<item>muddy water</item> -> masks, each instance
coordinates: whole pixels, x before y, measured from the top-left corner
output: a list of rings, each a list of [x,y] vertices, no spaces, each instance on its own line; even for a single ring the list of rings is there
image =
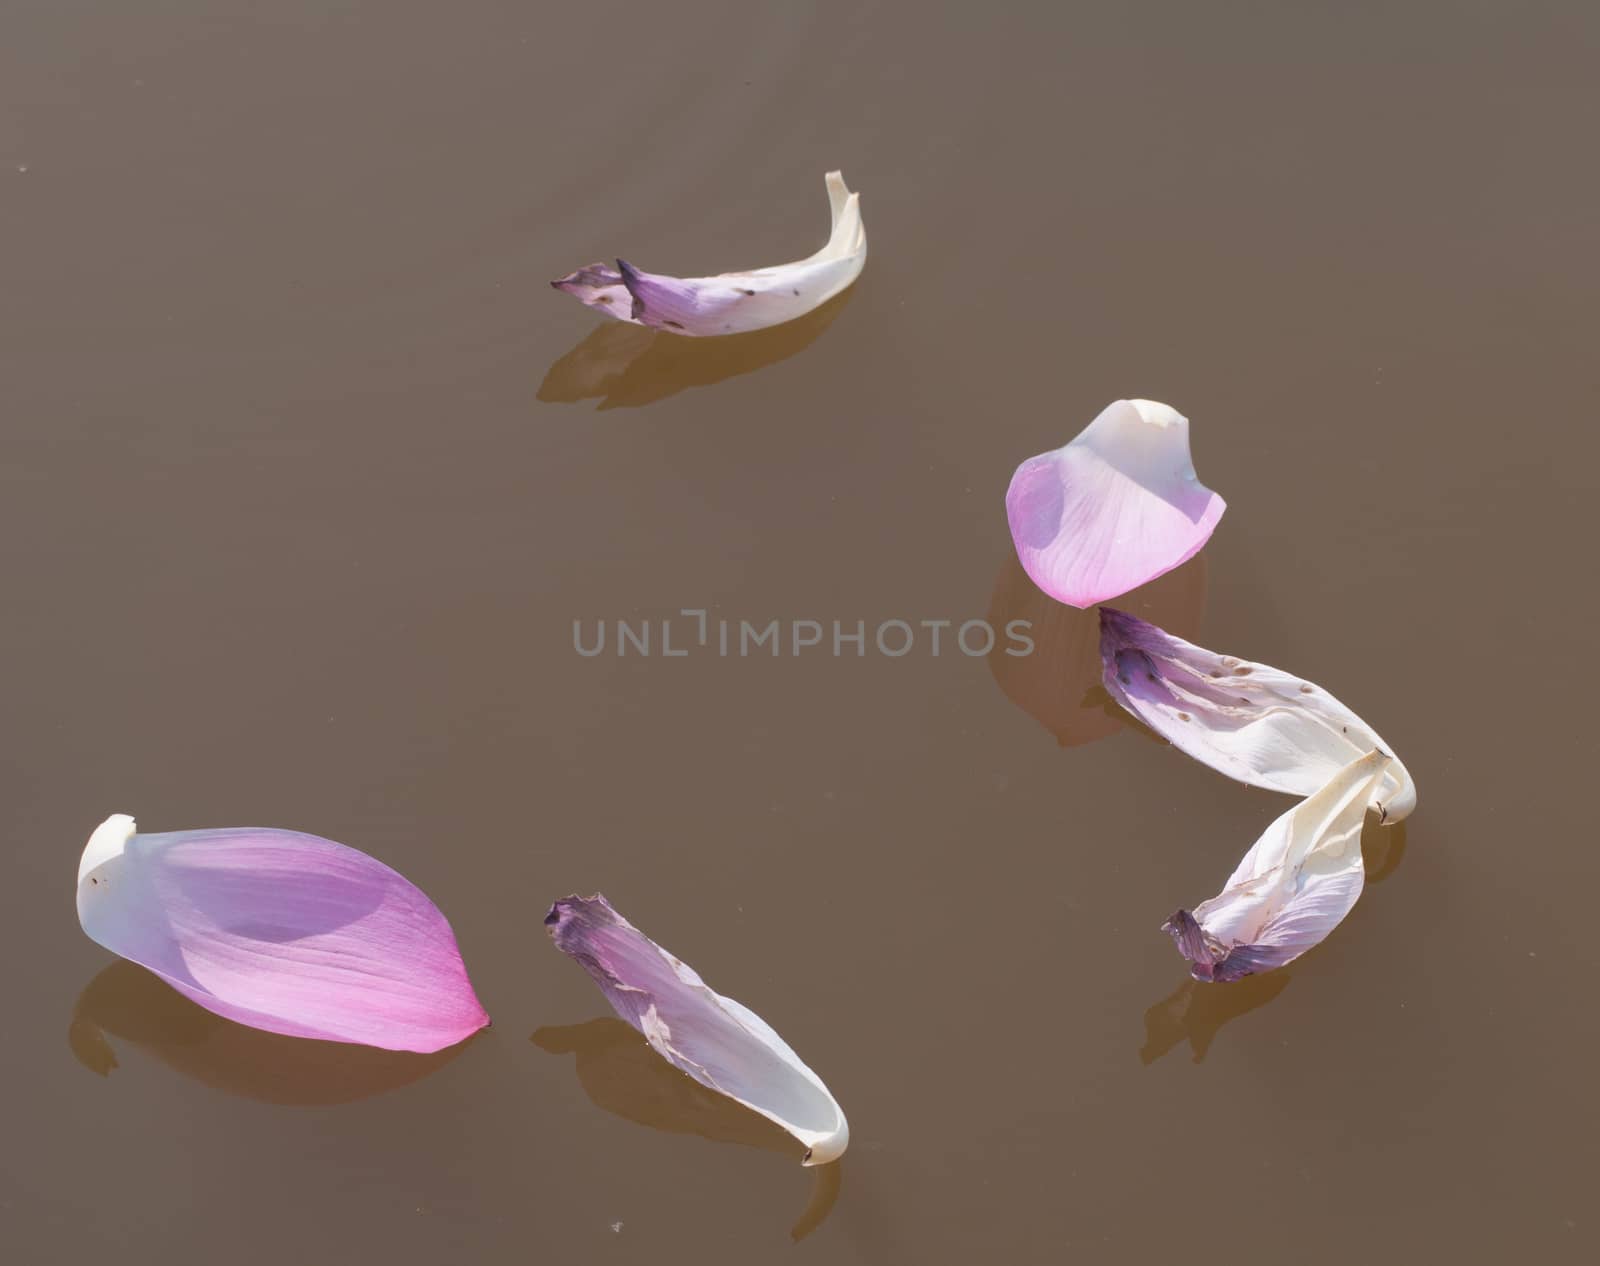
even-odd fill
[[[13,3],[0,21],[0,339],[5,349],[0,546],[7,987],[0,1245],[18,1262],[1099,1262],[1594,1259],[1594,772],[1595,306],[1597,14],[1581,5],[573,4]],[[1285,800],[1227,782],[1121,723],[1085,676],[1083,629],[1039,606],[1015,571],[1001,500],[1011,471],[1121,395],[1166,399],[1193,418],[1196,464],[1231,508],[1202,559],[1136,602],[1202,643],[1308,675],[1362,710],[1404,756],[1422,791],[1413,819],[1367,840],[1374,883],[1334,939],[1284,972],[1220,988],[1191,985],[1158,923],[1209,894]],[[70,892],[82,838],[113,810],[156,830],[256,822],[314,831],[370,850],[409,874],[448,911],[495,1026],[455,1053],[422,1061],[275,1039],[213,1021],[81,937]],[[854,1144],[838,1168],[803,1171],[791,1144],[648,1060],[539,926],[552,897],[593,889],[793,1040],[850,1112]],[[706,345],[605,325],[544,282],[596,258],[686,274],[781,261],[820,243],[827,167],[861,188],[873,255],[855,291],[792,328]],[[578,656],[572,622],[671,620],[684,608],[757,624],[1040,618],[1036,661],[944,652]]]

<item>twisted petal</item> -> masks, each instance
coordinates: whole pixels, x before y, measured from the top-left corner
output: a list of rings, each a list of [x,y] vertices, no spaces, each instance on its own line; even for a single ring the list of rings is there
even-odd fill
[[[1204,547],[1226,508],[1224,500],[1199,483],[1190,456],[1187,419],[1166,405],[1146,400],[1121,400],[1109,405],[1066,447],[1027,460],[1015,471],[1006,499],[1012,535],[1020,561],[1034,583],[1055,599],[1081,609],[1113,599],[1180,565]]]
[[[470,984],[448,921],[423,893],[385,865],[352,848],[313,836],[285,830],[241,828],[140,835],[127,815],[113,815],[92,835],[80,862],[77,902],[81,926],[90,938],[120,956],[147,967],[195,1003],[219,1015],[268,1032],[430,1053],[460,1041],[489,1022]]]
[[[555,902],[544,920],[557,948],[577,960],[595,981],[619,1016],[639,1031],[663,1058],[704,1086],[732,1098],[779,1125],[806,1145],[805,1165],[823,1164],[841,1157],[848,1143],[848,1126],[842,1110],[822,1082],[770,1026],[741,1004],[715,993],[688,967],[643,935],[612,908],[602,895],[585,899],[575,896]]]
[[[833,225],[828,242],[811,257],[788,264],[709,277],[679,278],[645,272],[619,258],[616,269],[597,262],[550,283],[590,307],[621,320],[690,336],[710,336],[746,332],[781,324],[808,313],[848,287],[860,273],[866,259],[866,242],[857,193],[850,193],[838,171],[825,175]]]
[[[1352,908],[1362,891],[1364,874],[1360,838],[1366,808],[1391,759],[1376,749],[1339,770],[1324,787],[1276,820],[1244,856],[1220,894],[1189,911],[1180,909],[1163,925],[1198,980],[1225,982],[1285,965],[1324,939]]]
[[[1189,756],[1245,784],[1302,796],[1313,794],[1351,760],[1372,749],[1391,750],[1370,726],[1324,689],[1271,667],[1204,650],[1124,612],[1105,607],[1100,611],[1103,681],[1107,691],[1130,713]],[[1415,786],[1402,763],[1394,759],[1376,789],[1373,806],[1383,822],[1399,821],[1415,809]]]

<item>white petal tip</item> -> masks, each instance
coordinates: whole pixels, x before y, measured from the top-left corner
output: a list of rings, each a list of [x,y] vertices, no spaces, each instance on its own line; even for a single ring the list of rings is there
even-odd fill
[[[1144,422],[1163,428],[1187,425],[1188,419],[1172,407],[1163,403],[1144,399],[1130,399],[1124,402],[1131,406]]]
[[[808,1148],[801,1163],[807,1167],[826,1165],[841,1158],[847,1149],[849,1141],[849,1130],[848,1123],[841,1112],[835,1129],[830,1134],[806,1140]]]
[[[77,882],[81,885],[90,873],[106,862],[122,855],[127,843],[136,834],[136,823],[132,816],[124,814],[112,814],[90,835],[80,860]]]

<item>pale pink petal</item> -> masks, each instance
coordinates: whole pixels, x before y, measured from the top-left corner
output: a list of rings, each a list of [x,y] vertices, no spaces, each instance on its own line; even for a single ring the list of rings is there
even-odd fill
[[[1180,565],[1204,547],[1226,508],[1224,500],[1199,483],[1190,458],[1188,420],[1166,405],[1144,400],[1120,400],[1107,407],[1066,447],[1026,460],[1016,471],[1007,494],[1008,518],[1019,558],[1031,579],[1050,596],[1080,609],[1111,600]]]
[[[453,1044],[489,1023],[472,989],[448,921],[422,892],[388,867],[352,848],[314,836],[283,830],[244,828],[139,835],[127,815],[115,815],[92,836],[80,865],[77,902],[84,933],[108,950],[148,968],[202,1007],[232,1020],[275,1033],[428,1053]]]
[[[1324,787],[1273,822],[1241,860],[1221,893],[1190,910],[1179,910],[1163,925],[1199,980],[1224,982],[1285,965],[1324,939],[1348,913],[1363,891],[1364,875],[1360,838],[1367,806],[1391,759],[1376,749],[1339,770]]]

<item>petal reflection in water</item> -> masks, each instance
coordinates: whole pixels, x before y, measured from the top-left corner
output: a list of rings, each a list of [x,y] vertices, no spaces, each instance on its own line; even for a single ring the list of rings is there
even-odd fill
[[[1187,1039],[1194,1063],[1202,1062],[1221,1027],[1235,1018],[1270,1003],[1286,987],[1296,970],[1291,967],[1248,977],[1221,986],[1187,979],[1169,996],[1150,1007],[1145,1014],[1146,1041],[1140,1052],[1141,1062],[1148,1065]],[[1406,849],[1406,821],[1381,826],[1374,814],[1367,814],[1361,839],[1367,886],[1379,883],[1393,874],[1402,861]]]
[[[100,972],[78,996],[67,1040],[79,1063],[104,1078],[120,1065],[111,1038],[125,1040],[192,1080],[241,1097],[281,1105],[329,1105],[359,1100],[416,1082],[455,1058],[472,1040],[430,1055],[284,1036],[253,1029],[215,1015],[183,997],[150,972],[131,962],[117,961]]]
[[[1234,1018],[1266,1004],[1283,991],[1292,976],[1292,969],[1283,968],[1273,972],[1247,977],[1226,985],[1218,985],[1186,979],[1173,994],[1149,1008],[1145,1015],[1146,1041],[1140,1052],[1141,1062],[1148,1065],[1185,1040],[1189,1042],[1194,1063],[1202,1062],[1221,1027]]]
[[[546,403],[574,403],[598,397],[598,409],[642,406],[695,387],[707,386],[769,366],[797,354],[817,339],[851,300],[853,287],[801,318],[769,329],[709,339],[684,338],[638,325],[609,321],[595,329],[550,367],[536,397]]]
[[[540,1027],[530,1038],[537,1047],[553,1054],[575,1054],[579,1082],[595,1105],[622,1118],[665,1132],[695,1135],[715,1142],[754,1147],[798,1160],[805,1148],[782,1128],[731,1100],[704,1087],[663,1060],[634,1029],[622,1021],[608,1016],[573,1025]],[[842,1180],[842,1160],[814,1168],[810,1201],[789,1234],[796,1242],[812,1232],[826,1219],[838,1197]]]
[[[1365,885],[1370,886],[1382,882],[1397,870],[1405,855],[1407,822],[1403,820],[1382,826],[1370,814],[1364,825],[1361,840],[1365,873]]]
[[[991,599],[988,621],[996,631],[996,645],[987,658],[991,673],[1006,696],[1035,719],[1065,748],[1090,743],[1128,726],[1147,734],[1126,712],[1112,702],[1102,686],[1098,608],[1080,610],[1052,599],[1032,583],[1012,550],[1008,555]],[[1180,567],[1125,595],[1120,601],[1131,613],[1187,638],[1198,633],[1206,596],[1206,560],[1203,552]],[[1005,635],[1005,626],[1012,620],[1028,620],[1034,648],[1028,655],[1007,655],[1017,645]]]

